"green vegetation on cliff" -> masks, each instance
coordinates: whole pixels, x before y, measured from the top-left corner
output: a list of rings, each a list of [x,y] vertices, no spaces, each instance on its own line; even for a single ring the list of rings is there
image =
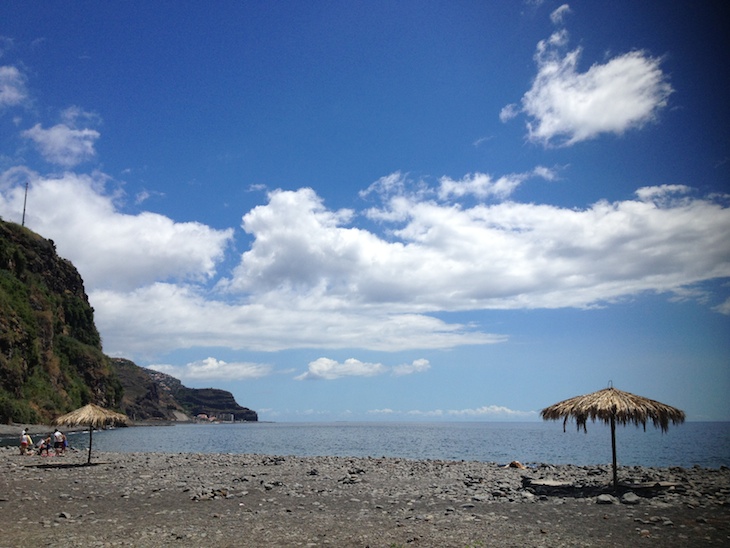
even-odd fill
[[[78,270],[68,261],[57,256],[54,243],[19,225],[0,221],[0,422],[48,422],[56,415],[92,402],[110,408],[118,407],[122,394],[122,387],[112,369],[109,358],[103,354],[100,337],[94,323],[93,314]]]
[[[128,360],[107,357],[102,351],[101,339],[94,322],[94,313],[84,289],[83,280],[71,262],[57,256],[54,243],[17,224],[0,221],[0,423],[47,423],[57,416],[89,403],[122,411],[134,420],[174,420],[182,414],[195,415],[202,413],[217,417],[232,416],[237,420],[257,421],[256,412],[238,405],[230,392],[216,389],[193,389],[185,387],[173,377],[140,367]]]

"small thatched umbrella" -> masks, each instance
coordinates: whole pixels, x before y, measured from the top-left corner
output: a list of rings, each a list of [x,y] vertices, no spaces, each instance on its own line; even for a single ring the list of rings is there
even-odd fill
[[[611,425],[611,434],[614,490],[618,489],[615,431],[616,422],[623,425],[633,423],[638,427],[640,423],[646,431],[646,424],[650,419],[656,427],[661,428],[662,432],[667,432],[670,420],[673,424],[679,424],[685,421],[685,413],[678,409],[650,399],[619,390],[611,387],[589,394],[565,400],[543,409],[540,413],[544,420],[557,420],[563,418],[564,432],[566,424],[571,417],[575,419],[578,429],[582,428],[586,432],[586,423],[589,418],[594,423],[597,419]]]
[[[69,413],[61,416],[54,420],[54,425],[79,426],[81,425],[89,427],[89,443],[87,464],[91,464],[91,456],[93,432],[94,428],[99,428],[107,425],[124,424],[128,423],[128,417],[123,414],[108,410],[94,404],[89,404]]]

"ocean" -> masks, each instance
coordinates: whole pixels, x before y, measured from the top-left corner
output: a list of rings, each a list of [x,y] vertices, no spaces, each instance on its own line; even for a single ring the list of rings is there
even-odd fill
[[[93,449],[99,451],[124,452],[206,453],[255,454],[291,456],[393,457],[406,459],[469,460],[505,464],[515,460],[528,464],[542,463],[588,465],[609,464],[611,460],[610,428],[602,424],[589,422],[587,432],[577,431],[574,424],[569,423],[564,433],[561,422],[392,422],[262,423],[185,424],[111,429],[93,432]],[[618,464],[625,466],[667,467],[671,466],[717,468],[730,465],[730,422],[687,422],[664,433],[648,424],[646,430],[632,426],[616,428]],[[71,446],[80,450],[88,447],[88,432],[68,435]]]

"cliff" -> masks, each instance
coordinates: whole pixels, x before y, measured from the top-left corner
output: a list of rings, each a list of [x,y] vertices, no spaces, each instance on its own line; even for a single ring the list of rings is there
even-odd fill
[[[186,387],[177,379],[169,375],[156,371],[145,369],[144,371],[158,384],[163,392],[168,392],[186,412],[194,417],[202,415],[223,420],[248,421],[254,422],[258,420],[257,412],[239,405],[230,392],[224,390],[212,388],[195,389]]]
[[[193,417],[203,414],[209,417],[224,420],[249,421],[258,421],[257,413],[245,407],[240,406],[230,392],[214,388],[198,389],[185,387],[179,380],[167,374],[140,367],[128,360],[112,357],[112,364],[118,375],[124,389],[124,395],[122,399],[122,408],[129,417],[136,420],[148,420],[153,419],[176,420],[180,412]]]
[[[230,392],[214,389],[193,389],[185,387],[173,377],[140,367],[128,360],[107,357],[102,350],[101,339],[94,323],[94,313],[84,289],[83,280],[71,262],[57,255],[54,243],[19,225],[0,220],[0,423],[48,423],[57,416],[92,402],[107,408],[120,410],[134,420],[174,420],[182,414],[197,415],[201,413],[227,419],[257,421],[257,412],[238,405]]]
[[[93,314],[79,273],[71,263],[56,255],[54,243],[16,224],[0,221],[0,422],[46,423],[55,416],[91,402],[110,408],[118,408],[122,394],[122,387],[112,369],[109,358],[103,354],[100,337],[93,320]]]

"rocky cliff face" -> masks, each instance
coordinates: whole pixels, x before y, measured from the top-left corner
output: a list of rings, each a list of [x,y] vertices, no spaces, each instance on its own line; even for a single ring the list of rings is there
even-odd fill
[[[128,360],[112,357],[112,364],[124,388],[121,408],[132,420],[177,420],[181,413],[193,417],[201,415],[222,420],[249,421],[257,421],[258,417],[255,411],[239,405],[230,392],[213,388],[199,389],[185,387],[179,380],[167,374],[140,367]]]
[[[176,420],[179,413],[188,414],[175,399],[169,390],[155,381],[149,370],[143,368],[128,360],[120,358],[111,358],[112,365],[123,387],[124,391],[121,403],[121,410],[133,420]]]
[[[204,415],[222,420],[249,421],[258,421],[256,412],[237,404],[231,392],[213,388],[193,389],[181,386],[175,397],[193,416]]]
[[[257,421],[257,412],[238,405],[230,392],[214,389],[190,389],[168,375],[142,368],[128,360],[108,357],[102,353],[101,341],[81,278],[73,264],[57,255],[54,243],[21,226],[0,220],[0,422],[47,423],[57,416],[91,402],[109,408],[120,410],[134,420],[174,420],[182,413],[194,416],[201,413],[211,416],[238,420]]]
[[[196,389],[183,386],[179,380],[167,374],[147,369],[142,369],[159,387],[159,391],[170,395],[185,412],[193,417],[201,415],[222,420],[249,421],[254,422],[258,420],[257,412],[239,405],[231,393],[227,391],[213,388]]]
[[[100,337],[93,320],[93,314],[79,273],[71,263],[56,255],[54,243],[16,224],[0,221],[0,422],[46,422],[59,413],[68,411],[90,402],[112,408],[118,407],[123,392],[107,356],[102,353]]]

